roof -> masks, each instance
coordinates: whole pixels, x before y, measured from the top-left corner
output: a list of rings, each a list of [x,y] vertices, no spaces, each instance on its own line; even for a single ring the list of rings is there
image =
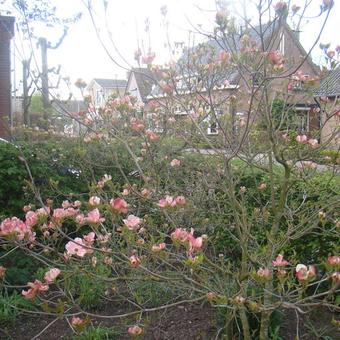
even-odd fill
[[[153,87],[158,84],[159,78],[158,80],[156,74],[152,72],[149,68],[132,68],[131,73],[130,71],[129,80],[133,72],[133,74],[134,74],[139,91],[141,97],[143,101],[145,100],[147,96],[151,94]]]
[[[122,79],[110,79],[94,78],[94,81],[99,85],[104,88],[116,88],[118,87],[123,88],[123,87],[125,88],[127,84],[127,81]]]
[[[53,105],[55,109],[56,109],[60,112],[77,113],[80,111],[85,111],[87,110],[87,106],[84,101],[80,100],[68,100],[64,101],[56,100],[58,101],[54,101]]]
[[[187,50],[181,58],[180,57],[179,63],[190,64],[190,54],[202,48],[205,48],[209,50],[204,56],[200,58],[200,62],[204,64],[209,62],[209,58],[216,56],[223,50],[228,51],[240,51],[242,46],[241,41],[246,34],[254,44],[260,46],[263,39],[263,41],[265,50],[276,49],[273,45],[274,41],[277,36],[278,31],[282,28],[291,38],[301,54],[305,56],[307,61],[310,65],[316,74],[318,74],[320,70],[313,62],[311,58],[307,53],[300,42],[298,36],[295,31],[292,30],[286,22],[282,23],[277,21],[273,21],[259,26],[249,27],[238,33],[233,34],[232,37],[225,37],[222,39],[211,39],[192,48]],[[239,72],[237,68],[234,70],[230,70],[227,74],[229,82],[236,84],[239,78]]]
[[[340,96],[340,67],[337,68],[337,69],[330,71],[327,77],[321,82],[320,86],[315,92],[315,96],[324,96],[331,97]]]

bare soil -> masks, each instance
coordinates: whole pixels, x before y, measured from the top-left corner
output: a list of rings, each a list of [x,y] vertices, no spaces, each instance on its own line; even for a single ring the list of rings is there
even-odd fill
[[[219,335],[219,328],[216,322],[216,310],[207,304],[203,306],[198,304],[189,306],[178,306],[165,310],[143,315],[142,322],[145,329],[145,333],[141,340],[200,340],[225,339],[222,334]],[[339,314],[337,315],[333,312],[323,308],[307,315],[301,315],[297,318],[295,311],[283,311],[283,322],[280,332],[279,337],[272,338],[278,340],[315,340],[340,340],[340,330],[333,325],[331,321],[335,319],[339,320]],[[56,339],[68,340],[72,339],[74,335],[65,319],[60,319],[47,328],[40,336],[36,337],[42,330],[55,319],[47,316],[40,317],[34,316],[23,316],[16,324],[0,330],[0,339],[9,340],[27,340],[31,339],[42,340],[58,340]],[[113,337],[112,339],[131,340],[127,333],[127,328],[136,323],[138,317],[133,319],[125,320],[93,318],[91,321],[94,327],[100,326],[112,328],[113,327],[119,331],[121,335]],[[107,305],[104,309],[99,312],[103,315],[114,315],[126,312],[123,308],[116,308],[111,305]],[[240,336],[229,340],[241,340]]]

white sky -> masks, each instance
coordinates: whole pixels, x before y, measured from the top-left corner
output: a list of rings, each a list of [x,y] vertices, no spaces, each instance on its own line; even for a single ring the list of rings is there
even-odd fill
[[[150,38],[152,50],[156,52],[156,63],[164,63],[172,58],[166,45],[167,38],[160,9],[162,5],[167,5],[170,37],[171,41],[196,42],[203,38],[198,34],[188,33],[196,30],[191,26],[200,24],[206,28],[213,27],[215,0],[126,0],[120,1],[108,0],[107,14],[109,28],[112,33],[112,39],[120,53],[127,60],[128,64],[121,59],[107,38],[104,22],[103,0],[93,0],[95,19],[100,29],[100,35],[104,37],[105,43],[115,60],[128,69],[132,65],[137,66],[134,60],[134,54],[138,40],[141,45],[142,40],[147,51],[148,45],[148,37],[144,30],[146,17],[150,19]],[[68,34],[63,43],[57,50],[50,50],[48,55],[50,67],[62,64],[62,76],[69,76],[73,84],[77,78],[81,78],[88,82],[93,78],[126,78],[126,70],[114,64],[108,57],[96,36],[95,30],[82,0],[56,0],[61,15],[66,15],[80,11],[84,13],[82,19],[71,27]],[[340,16],[340,6],[339,1],[335,0],[335,4],[324,32],[321,38],[321,42],[331,42],[333,47],[340,43],[340,35],[337,27]],[[321,19],[316,19],[305,25],[301,37],[301,41],[305,48],[309,48],[314,41],[320,28]],[[316,15],[322,0],[312,0],[311,12]],[[16,62],[16,79],[20,78],[21,74],[20,57],[18,56]],[[314,61],[320,62],[320,53],[318,47],[313,54]],[[252,0],[247,0],[247,8],[252,13]],[[305,0],[296,0],[291,3],[302,6]],[[38,62],[40,51],[35,50]],[[20,41],[16,38],[15,43],[19,46]]]

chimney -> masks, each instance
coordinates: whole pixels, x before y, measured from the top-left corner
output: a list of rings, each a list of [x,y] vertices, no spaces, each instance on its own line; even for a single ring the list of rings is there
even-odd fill
[[[10,46],[10,42],[14,35],[14,24],[15,18],[7,16],[0,16],[0,137],[9,137],[9,123],[11,116],[11,67]]]

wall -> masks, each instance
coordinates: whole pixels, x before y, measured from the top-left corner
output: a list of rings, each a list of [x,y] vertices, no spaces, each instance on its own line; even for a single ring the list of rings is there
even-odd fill
[[[9,123],[11,112],[11,73],[10,50],[10,41],[13,36],[14,32],[14,18],[10,17],[0,16],[0,137],[4,138],[9,137]]]

